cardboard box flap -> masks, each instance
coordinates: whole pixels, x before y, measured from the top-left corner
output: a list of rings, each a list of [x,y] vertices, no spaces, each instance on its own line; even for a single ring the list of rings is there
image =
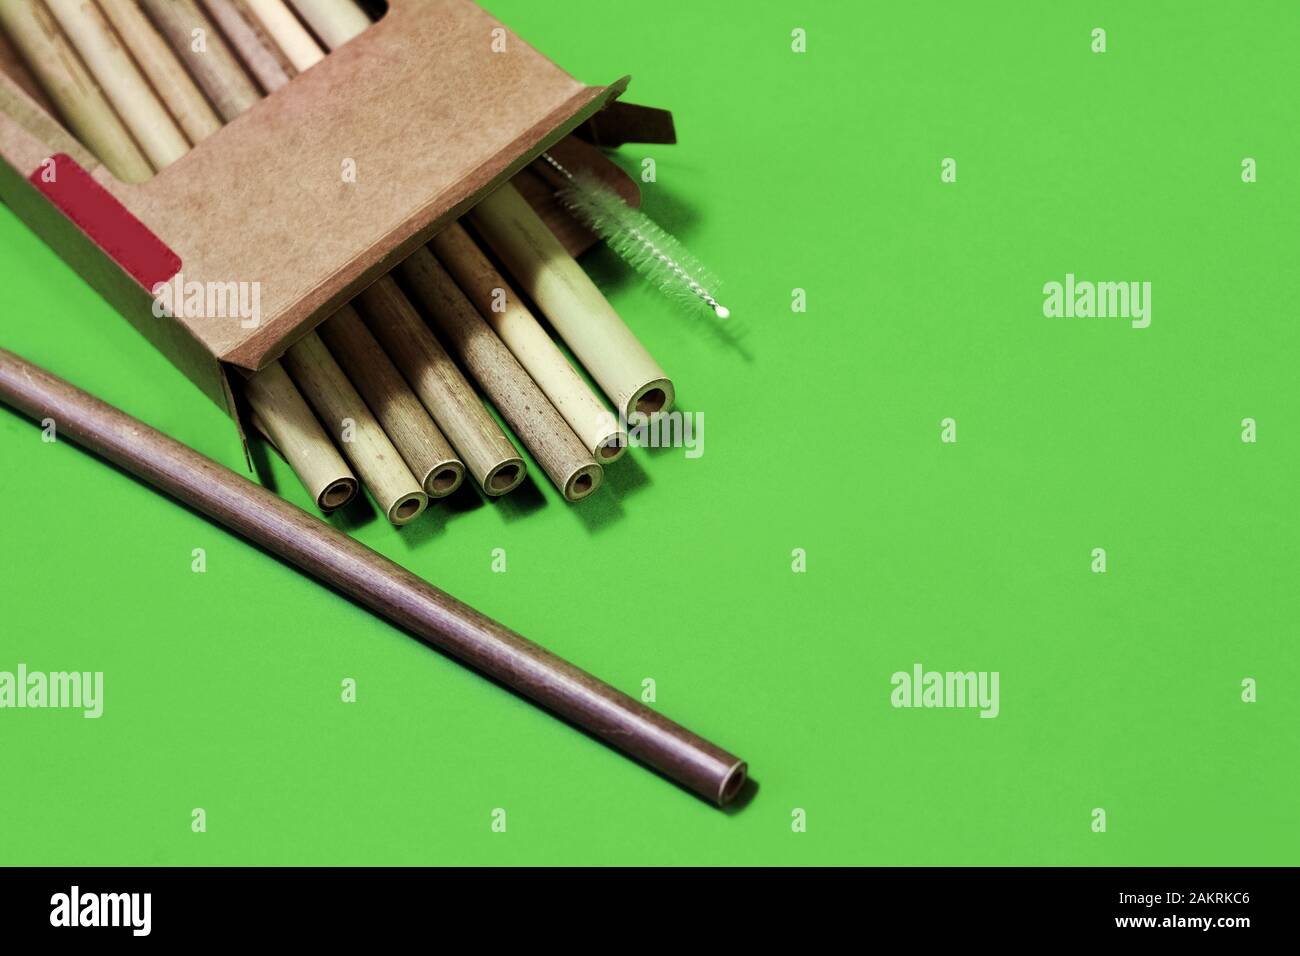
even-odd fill
[[[577,131],[577,135],[594,145],[606,148],[616,148],[629,143],[654,144],[673,144],[677,142],[675,127],[671,111],[618,101],[610,104],[608,108],[590,118]]]
[[[526,168],[543,150],[554,149],[568,167],[592,169],[635,206],[640,201],[636,183],[599,150],[569,135],[618,98],[628,78],[602,88],[581,85],[469,0],[391,0],[385,18],[217,132],[147,182],[122,184],[70,136],[12,73],[21,66],[0,48],[0,198],[213,400],[237,418],[237,380],[274,360],[310,329],[511,176],[574,256],[596,241],[557,201],[545,167]],[[653,132],[672,119],[662,111],[633,107],[614,126]],[[152,291],[167,289],[174,318],[161,313]],[[256,322],[243,312],[255,297]]]
[[[103,184],[183,262],[179,280],[208,288],[243,283],[256,288],[260,316],[255,326],[235,316],[192,315],[177,307],[177,317],[216,357],[245,369],[258,369],[481,197],[622,92],[627,78],[605,88],[582,85],[468,0],[395,0],[382,20],[144,183],[132,186],[107,178]],[[308,233],[291,226],[306,219],[314,224]]]

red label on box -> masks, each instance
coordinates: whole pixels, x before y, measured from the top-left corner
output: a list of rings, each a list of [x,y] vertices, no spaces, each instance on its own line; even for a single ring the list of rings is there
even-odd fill
[[[29,177],[29,181],[121,267],[146,289],[151,291],[156,284],[167,281],[181,269],[181,259],[74,160],[69,155],[58,153],[42,163]]]

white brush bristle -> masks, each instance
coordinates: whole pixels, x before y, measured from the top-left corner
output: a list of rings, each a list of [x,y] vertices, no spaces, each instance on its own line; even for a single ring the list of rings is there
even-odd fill
[[[630,206],[609,186],[597,177],[584,171],[577,171],[559,194],[561,201],[609,245],[612,249],[666,295],[694,306],[704,306],[723,319],[729,316],[729,310],[717,303],[715,295],[718,284],[716,278],[671,235],[642,212]]]

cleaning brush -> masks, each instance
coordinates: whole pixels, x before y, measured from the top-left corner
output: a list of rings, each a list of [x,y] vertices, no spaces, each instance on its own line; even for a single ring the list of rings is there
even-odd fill
[[[583,170],[571,171],[547,152],[541,157],[564,178],[567,183],[556,193],[561,203],[600,237],[621,257],[669,297],[695,305],[706,305],[721,319],[727,319],[731,312],[712,295],[719,281],[671,235],[641,211],[630,206],[610,187],[596,176]]]

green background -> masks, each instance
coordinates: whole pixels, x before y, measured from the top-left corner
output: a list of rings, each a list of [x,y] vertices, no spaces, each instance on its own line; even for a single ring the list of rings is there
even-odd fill
[[[1293,3],[619,3],[492,0],[490,10],[566,69],[590,83],[633,74],[628,100],[673,108],[681,144],[622,149],[625,168],[658,162],[644,205],[726,278],[734,343],[674,310],[602,250],[585,260],[623,315],[677,381],[682,408],[705,414],[705,455],[635,449],[590,502],[567,507],[549,485],[488,505],[467,491],[400,532],[365,507],[340,521],[367,544],[632,694],[653,677],[661,711],[748,759],[759,788],[743,809],[722,813],[403,635],[363,610],[66,443],[44,444],[32,423],[0,411],[1,668],[104,670],[106,714],[96,722],[69,711],[0,711],[0,862],[31,864],[697,863],[1296,864],[1297,830],[1297,361],[1300,9]],[[8,212],[0,209],[2,343],[233,467],[243,467],[227,420]],[[889,676],[918,662],[928,669],[999,671],[1002,714],[891,708]],[[1151,281],[1153,322],[1044,318],[1042,285],[1070,273],[1089,280]],[[308,501],[283,462],[270,453],[268,481],[299,505]],[[338,701],[343,677],[359,681],[358,703]],[[1108,573],[1089,572],[1094,547],[1108,550]],[[1258,183],[1241,182],[1242,157],[1258,160]],[[1108,30],[1108,52],[1090,52],[1092,28]],[[958,160],[957,183],[940,182],[942,158]],[[208,832],[191,833],[191,808],[207,810]],[[958,443],[940,443],[943,418],[957,420]],[[807,573],[791,573],[791,549],[807,549]],[[507,550],[508,573],[491,573],[492,549]],[[190,572],[194,547],[207,549],[207,573]],[[1258,421],[1258,443],[1240,440],[1244,417]],[[1258,703],[1241,702],[1245,677],[1258,680]],[[807,53],[791,52],[793,28],[807,30]],[[1107,833],[1091,832],[1094,807],[1107,810]],[[507,833],[489,829],[496,807],[507,809]],[[807,312],[791,311],[792,289],[806,289]],[[807,832],[791,832],[792,809],[806,810]]]

